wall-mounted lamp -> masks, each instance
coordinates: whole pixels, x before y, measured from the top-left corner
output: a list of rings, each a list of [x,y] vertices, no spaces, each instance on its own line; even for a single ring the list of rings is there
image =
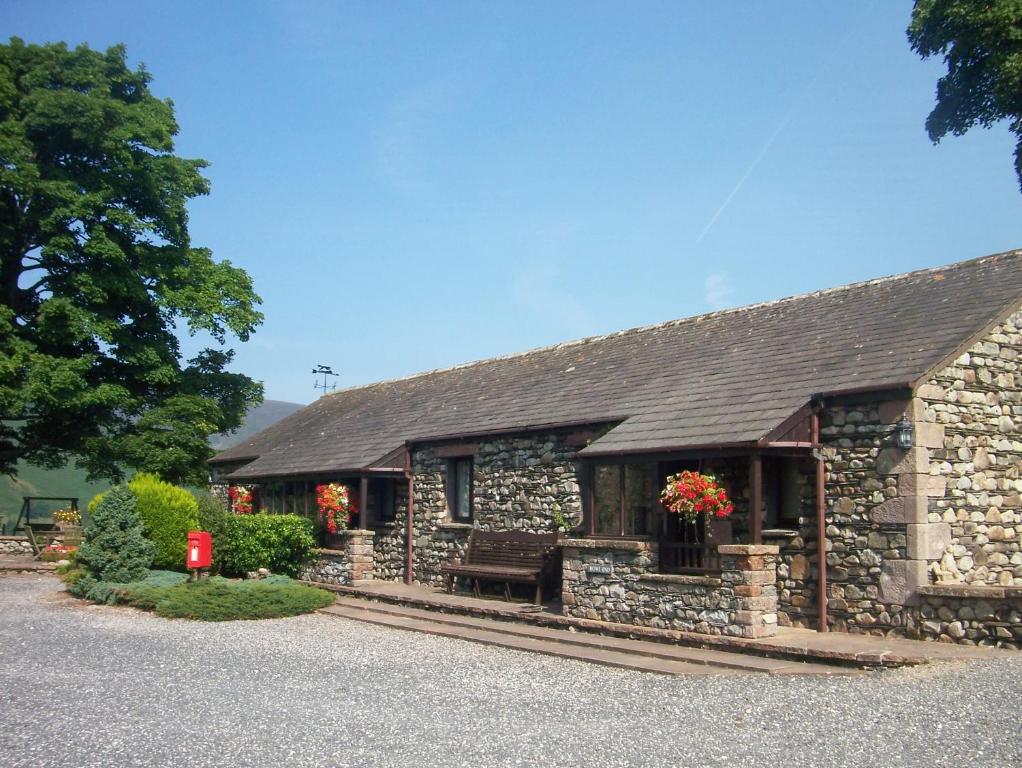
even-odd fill
[[[904,450],[908,450],[913,447],[914,437],[914,430],[912,422],[906,416],[901,419],[896,426],[895,431],[895,438],[898,447]]]

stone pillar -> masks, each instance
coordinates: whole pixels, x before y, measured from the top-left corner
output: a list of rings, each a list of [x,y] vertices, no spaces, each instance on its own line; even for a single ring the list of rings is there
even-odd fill
[[[733,591],[737,608],[734,622],[742,637],[753,638],[772,636],[777,632],[777,607],[776,572],[779,549],[777,545],[752,544],[748,545],[719,545],[718,550],[721,560],[721,575],[722,589],[729,589]]]
[[[372,579],[374,575],[374,532],[369,530],[355,529],[345,532],[345,551],[351,569],[350,578],[353,581]]]
[[[320,549],[316,560],[306,565],[301,572],[300,578],[309,581],[349,586],[356,580],[372,579],[374,576],[373,531],[356,529],[340,532],[337,537],[343,540],[337,549]]]

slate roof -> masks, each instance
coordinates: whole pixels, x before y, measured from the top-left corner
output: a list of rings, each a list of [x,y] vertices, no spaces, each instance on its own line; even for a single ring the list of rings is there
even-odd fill
[[[754,443],[807,403],[813,394],[854,389],[910,386],[1011,308],[1022,305],[1022,251],[1014,251],[943,267],[894,276],[732,310],[723,311],[344,390],[326,396],[210,461],[214,463],[255,458],[230,476],[238,479],[348,470],[370,466],[409,441],[557,425],[621,422],[582,451],[583,455],[653,451]]]

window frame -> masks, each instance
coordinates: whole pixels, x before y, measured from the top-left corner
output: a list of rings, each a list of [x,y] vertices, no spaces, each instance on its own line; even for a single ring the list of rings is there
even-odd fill
[[[626,462],[592,462],[584,473],[587,487],[585,498],[586,535],[590,537],[616,538],[638,540],[648,540],[656,535],[656,510],[659,503],[657,488],[659,466],[657,462]],[[596,484],[596,472],[599,467],[614,467],[618,473],[618,483],[617,528],[615,532],[597,531]],[[647,531],[643,533],[628,532],[629,509],[628,500],[628,469],[630,467],[644,467],[652,479],[652,485],[648,502],[649,510],[647,522]]]
[[[474,456],[466,456],[448,457],[446,466],[445,491],[448,519],[453,523],[472,524],[474,520]],[[460,499],[462,498],[458,487],[458,467],[467,465],[467,499],[468,507],[467,512],[461,509]]]

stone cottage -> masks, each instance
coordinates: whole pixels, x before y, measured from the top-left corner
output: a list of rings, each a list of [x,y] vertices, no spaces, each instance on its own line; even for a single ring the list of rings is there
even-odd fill
[[[439,585],[441,564],[461,558],[470,530],[562,531],[560,580],[549,591],[568,615],[691,631],[762,636],[782,625],[980,643],[1022,645],[1022,371],[1022,250],[549,347],[332,393],[211,460],[211,481],[222,493],[231,483],[252,487],[257,508],[315,516],[315,484],[332,480],[350,485],[360,510],[351,530],[327,548],[309,578],[341,582],[369,578]],[[711,472],[725,484],[737,508],[728,520],[684,526],[657,501],[666,477],[684,468]]]

